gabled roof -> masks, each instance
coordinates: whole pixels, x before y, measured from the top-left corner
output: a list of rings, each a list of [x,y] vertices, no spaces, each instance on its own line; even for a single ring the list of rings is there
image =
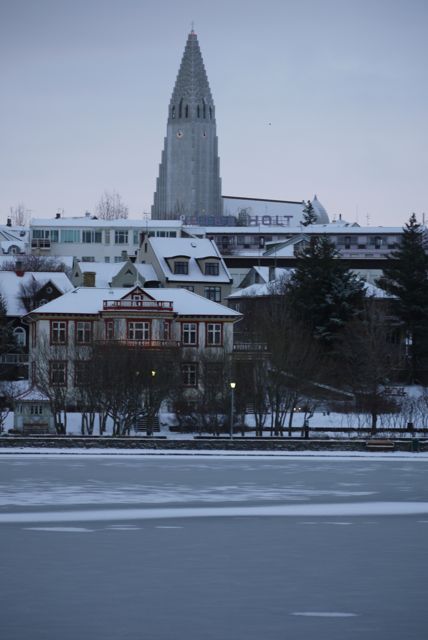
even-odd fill
[[[18,317],[28,314],[20,299],[21,291],[21,285],[27,287],[31,286],[34,282],[38,283],[41,287],[51,282],[62,294],[74,288],[66,274],[62,272],[26,272],[23,276],[19,276],[13,271],[0,271],[0,291],[5,298],[7,306],[7,316]]]
[[[207,238],[149,238],[149,242],[162,270],[164,277],[171,282],[181,282],[183,281],[196,282],[230,283],[231,279],[229,272],[220,253],[215,243]],[[184,257],[189,258],[188,275],[174,274],[167,261],[179,257]],[[199,266],[198,261],[210,259],[214,259],[219,262],[219,276],[205,275]]]
[[[98,315],[103,309],[103,300],[120,300],[130,295],[133,289],[125,288],[108,289],[80,287],[38,308],[31,313],[32,316],[37,315],[64,314],[68,315],[85,314]],[[172,302],[174,312],[181,316],[210,316],[227,317],[231,319],[238,319],[242,316],[235,311],[185,289],[177,288],[164,289],[160,288],[146,288],[136,287],[144,292],[154,300]]]

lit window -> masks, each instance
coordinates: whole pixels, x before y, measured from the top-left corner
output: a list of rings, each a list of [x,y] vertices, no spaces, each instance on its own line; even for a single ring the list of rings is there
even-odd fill
[[[182,344],[189,345],[197,345],[197,323],[182,323]]]
[[[51,344],[60,345],[65,345],[67,342],[67,325],[66,321],[51,321]]]
[[[218,346],[222,344],[222,323],[207,323],[207,337],[206,344],[212,346]]]

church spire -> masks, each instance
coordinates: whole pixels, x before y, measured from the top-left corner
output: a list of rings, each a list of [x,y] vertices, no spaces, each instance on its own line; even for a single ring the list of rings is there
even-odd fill
[[[214,119],[214,106],[211,92],[196,33],[192,30],[189,34],[171,99],[169,113],[169,119],[184,119],[193,118]]]
[[[152,210],[152,219],[174,219],[184,216],[188,218],[218,217],[222,215],[221,183],[219,169],[218,145],[216,133],[215,112],[214,104],[197,36],[193,29],[188,36],[168,110],[167,134],[161,161]]]

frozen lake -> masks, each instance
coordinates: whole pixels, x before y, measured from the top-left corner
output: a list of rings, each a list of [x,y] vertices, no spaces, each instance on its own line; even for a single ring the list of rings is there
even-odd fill
[[[427,627],[428,460],[333,459],[258,458],[42,455],[14,455],[0,456],[0,567],[1,637],[7,640],[138,640],[280,640],[344,640],[424,640]]]

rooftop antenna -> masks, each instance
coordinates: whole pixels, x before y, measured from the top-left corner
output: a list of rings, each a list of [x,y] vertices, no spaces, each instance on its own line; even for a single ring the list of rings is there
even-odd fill
[[[191,33],[194,33],[194,22],[192,19],[191,24]]]

